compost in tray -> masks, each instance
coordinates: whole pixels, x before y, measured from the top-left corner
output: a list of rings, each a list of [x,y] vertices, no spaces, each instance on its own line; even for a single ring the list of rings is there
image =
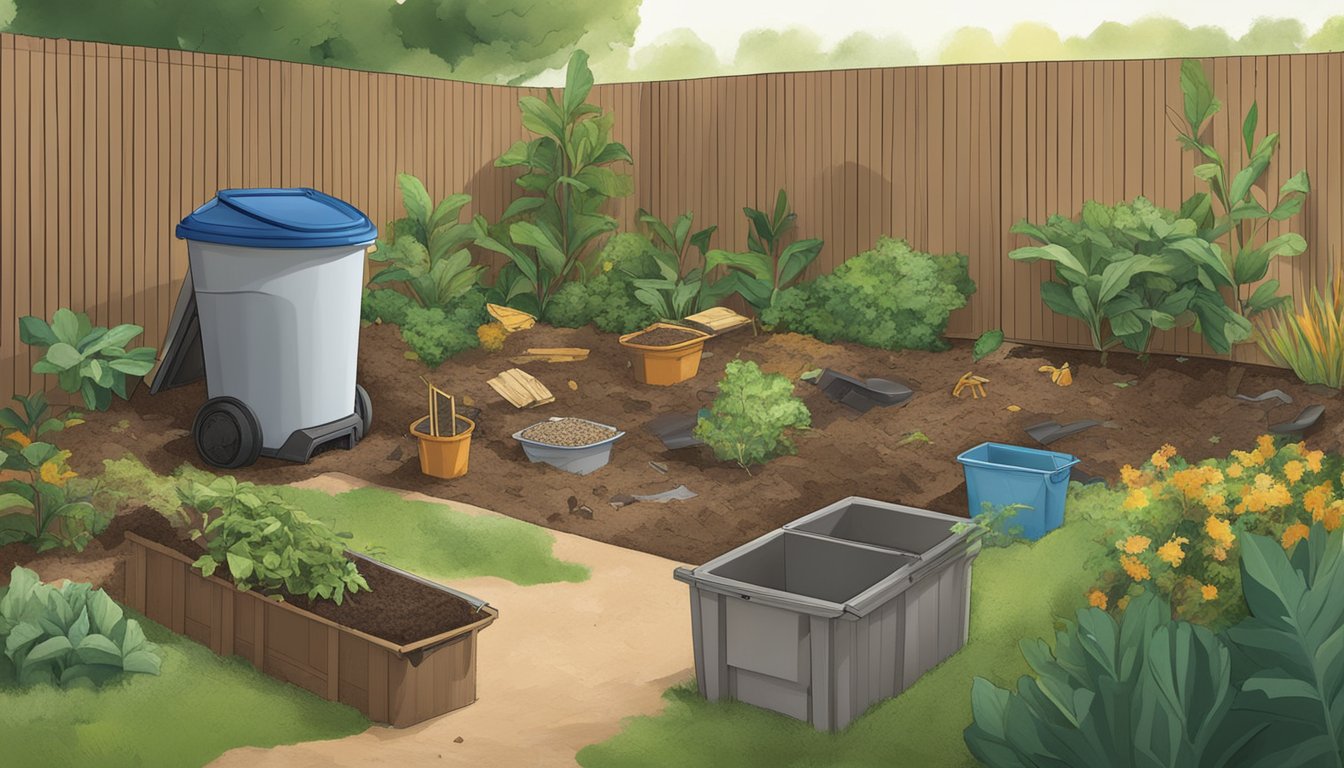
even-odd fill
[[[565,418],[552,421],[541,422],[521,432],[520,437],[535,442],[558,447],[586,447],[609,439],[617,434],[617,430],[581,419],[571,418]]]

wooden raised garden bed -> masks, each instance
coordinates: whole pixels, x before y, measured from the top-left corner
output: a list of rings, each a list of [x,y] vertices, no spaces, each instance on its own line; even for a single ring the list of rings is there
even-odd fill
[[[125,536],[131,546],[126,581],[127,604],[148,617],[224,656],[241,655],[264,673],[299,686],[325,698],[352,706],[374,721],[406,727],[471,704],[476,700],[476,635],[495,620],[499,612],[487,605],[473,603],[462,594],[350,552],[368,579],[370,570],[381,569],[383,578],[402,578],[452,596],[480,618],[415,642],[393,642],[338,623],[292,603],[237,589],[232,582],[218,576],[204,577],[190,566],[194,559],[176,549],[130,531]],[[377,600],[376,591],[346,597],[347,606],[352,599]]]

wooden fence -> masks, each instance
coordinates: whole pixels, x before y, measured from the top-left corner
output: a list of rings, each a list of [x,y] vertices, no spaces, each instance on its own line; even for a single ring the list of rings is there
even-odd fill
[[[1171,208],[1199,187],[1166,113],[1181,106],[1177,60],[987,64],[795,73],[597,86],[592,99],[615,115],[616,134],[633,152],[636,194],[611,208],[627,230],[641,206],[667,218],[691,208],[700,224],[719,224],[716,246],[741,249],[746,242],[742,205],[767,207],[780,186],[789,190],[802,235],[825,238],[826,248],[811,273],[830,269],[886,234],[906,238],[922,250],[966,252],[979,290],[948,330],[961,338],[1000,326],[1010,339],[1059,346],[1086,346],[1082,326],[1049,313],[1038,298],[1047,267],[1010,262],[1007,252],[1025,242],[1006,231],[1015,220],[1076,211],[1087,198],[1113,202],[1143,193]],[[381,225],[400,213],[393,176],[401,170],[419,175],[436,197],[463,190],[474,196],[472,211],[496,217],[515,193],[511,173],[492,167],[493,159],[524,134],[515,106],[518,96],[539,90],[489,86],[236,57],[0,35],[0,399],[43,385],[28,373],[34,355],[18,338],[18,316],[48,316],[62,305],[89,312],[97,324],[140,323],[150,344],[159,346],[186,263],[186,247],[172,235],[176,221],[223,187],[310,185],[354,203]],[[1209,59],[1215,91],[1227,105],[1212,127],[1217,146],[1232,149],[1246,107],[1258,100],[1263,128],[1283,133],[1282,148],[1270,173],[1271,192],[1297,169],[1308,169],[1314,186],[1302,215],[1270,232],[1292,227],[1310,242],[1306,256],[1277,263],[1271,272],[1296,294],[1323,276],[1344,245],[1344,53]],[[1206,354],[1197,337],[1183,331],[1162,335],[1155,349],[1178,354]],[[1252,348],[1238,358],[1259,361]]]

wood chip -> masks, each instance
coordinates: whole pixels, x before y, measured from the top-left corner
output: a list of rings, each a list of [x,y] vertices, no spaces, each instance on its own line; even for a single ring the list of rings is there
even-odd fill
[[[487,310],[489,314],[503,325],[509,333],[533,327],[536,322],[536,318],[528,313],[512,308],[494,304],[487,304]]]
[[[751,324],[751,319],[741,315],[725,307],[716,307],[696,314],[685,317],[686,322],[712,335],[718,335]]]
[[[505,371],[486,382],[501,396],[517,408],[530,408],[552,402],[556,399],[547,387],[537,379],[521,369],[514,368]]]
[[[521,355],[511,358],[511,362],[518,364],[540,361],[554,363],[584,361],[588,358],[591,350],[584,348],[529,348]]]
[[[571,391],[578,391],[578,385],[576,381],[572,380],[568,380],[567,383],[568,386]]]

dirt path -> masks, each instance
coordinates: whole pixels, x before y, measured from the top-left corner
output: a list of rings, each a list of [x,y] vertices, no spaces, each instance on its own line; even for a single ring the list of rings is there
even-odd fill
[[[243,748],[232,750],[211,764],[217,768],[302,768],[324,766],[418,765],[517,768],[528,766],[572,766],[577,750],[617,733],[622,718],[661,711],[663,690],[694,675],[686,589],[671,578],[675,562],[556,531],[555,556],[590,567],[589,581],[521,587],[497,578],[454,580],[451,585],[488,600],[501,611],[501,618],[481,635],[478,663],[478,701],[463,709],[412,728],[397,730],[376,726],[352,738],[269,749]],[[296,485],[337,493],[367,484],[343,475],[329,474]],[[454,508],[480,514],[495,513],[454,503]],[[446,503],[420,494],[408,494],[408,498]]]

